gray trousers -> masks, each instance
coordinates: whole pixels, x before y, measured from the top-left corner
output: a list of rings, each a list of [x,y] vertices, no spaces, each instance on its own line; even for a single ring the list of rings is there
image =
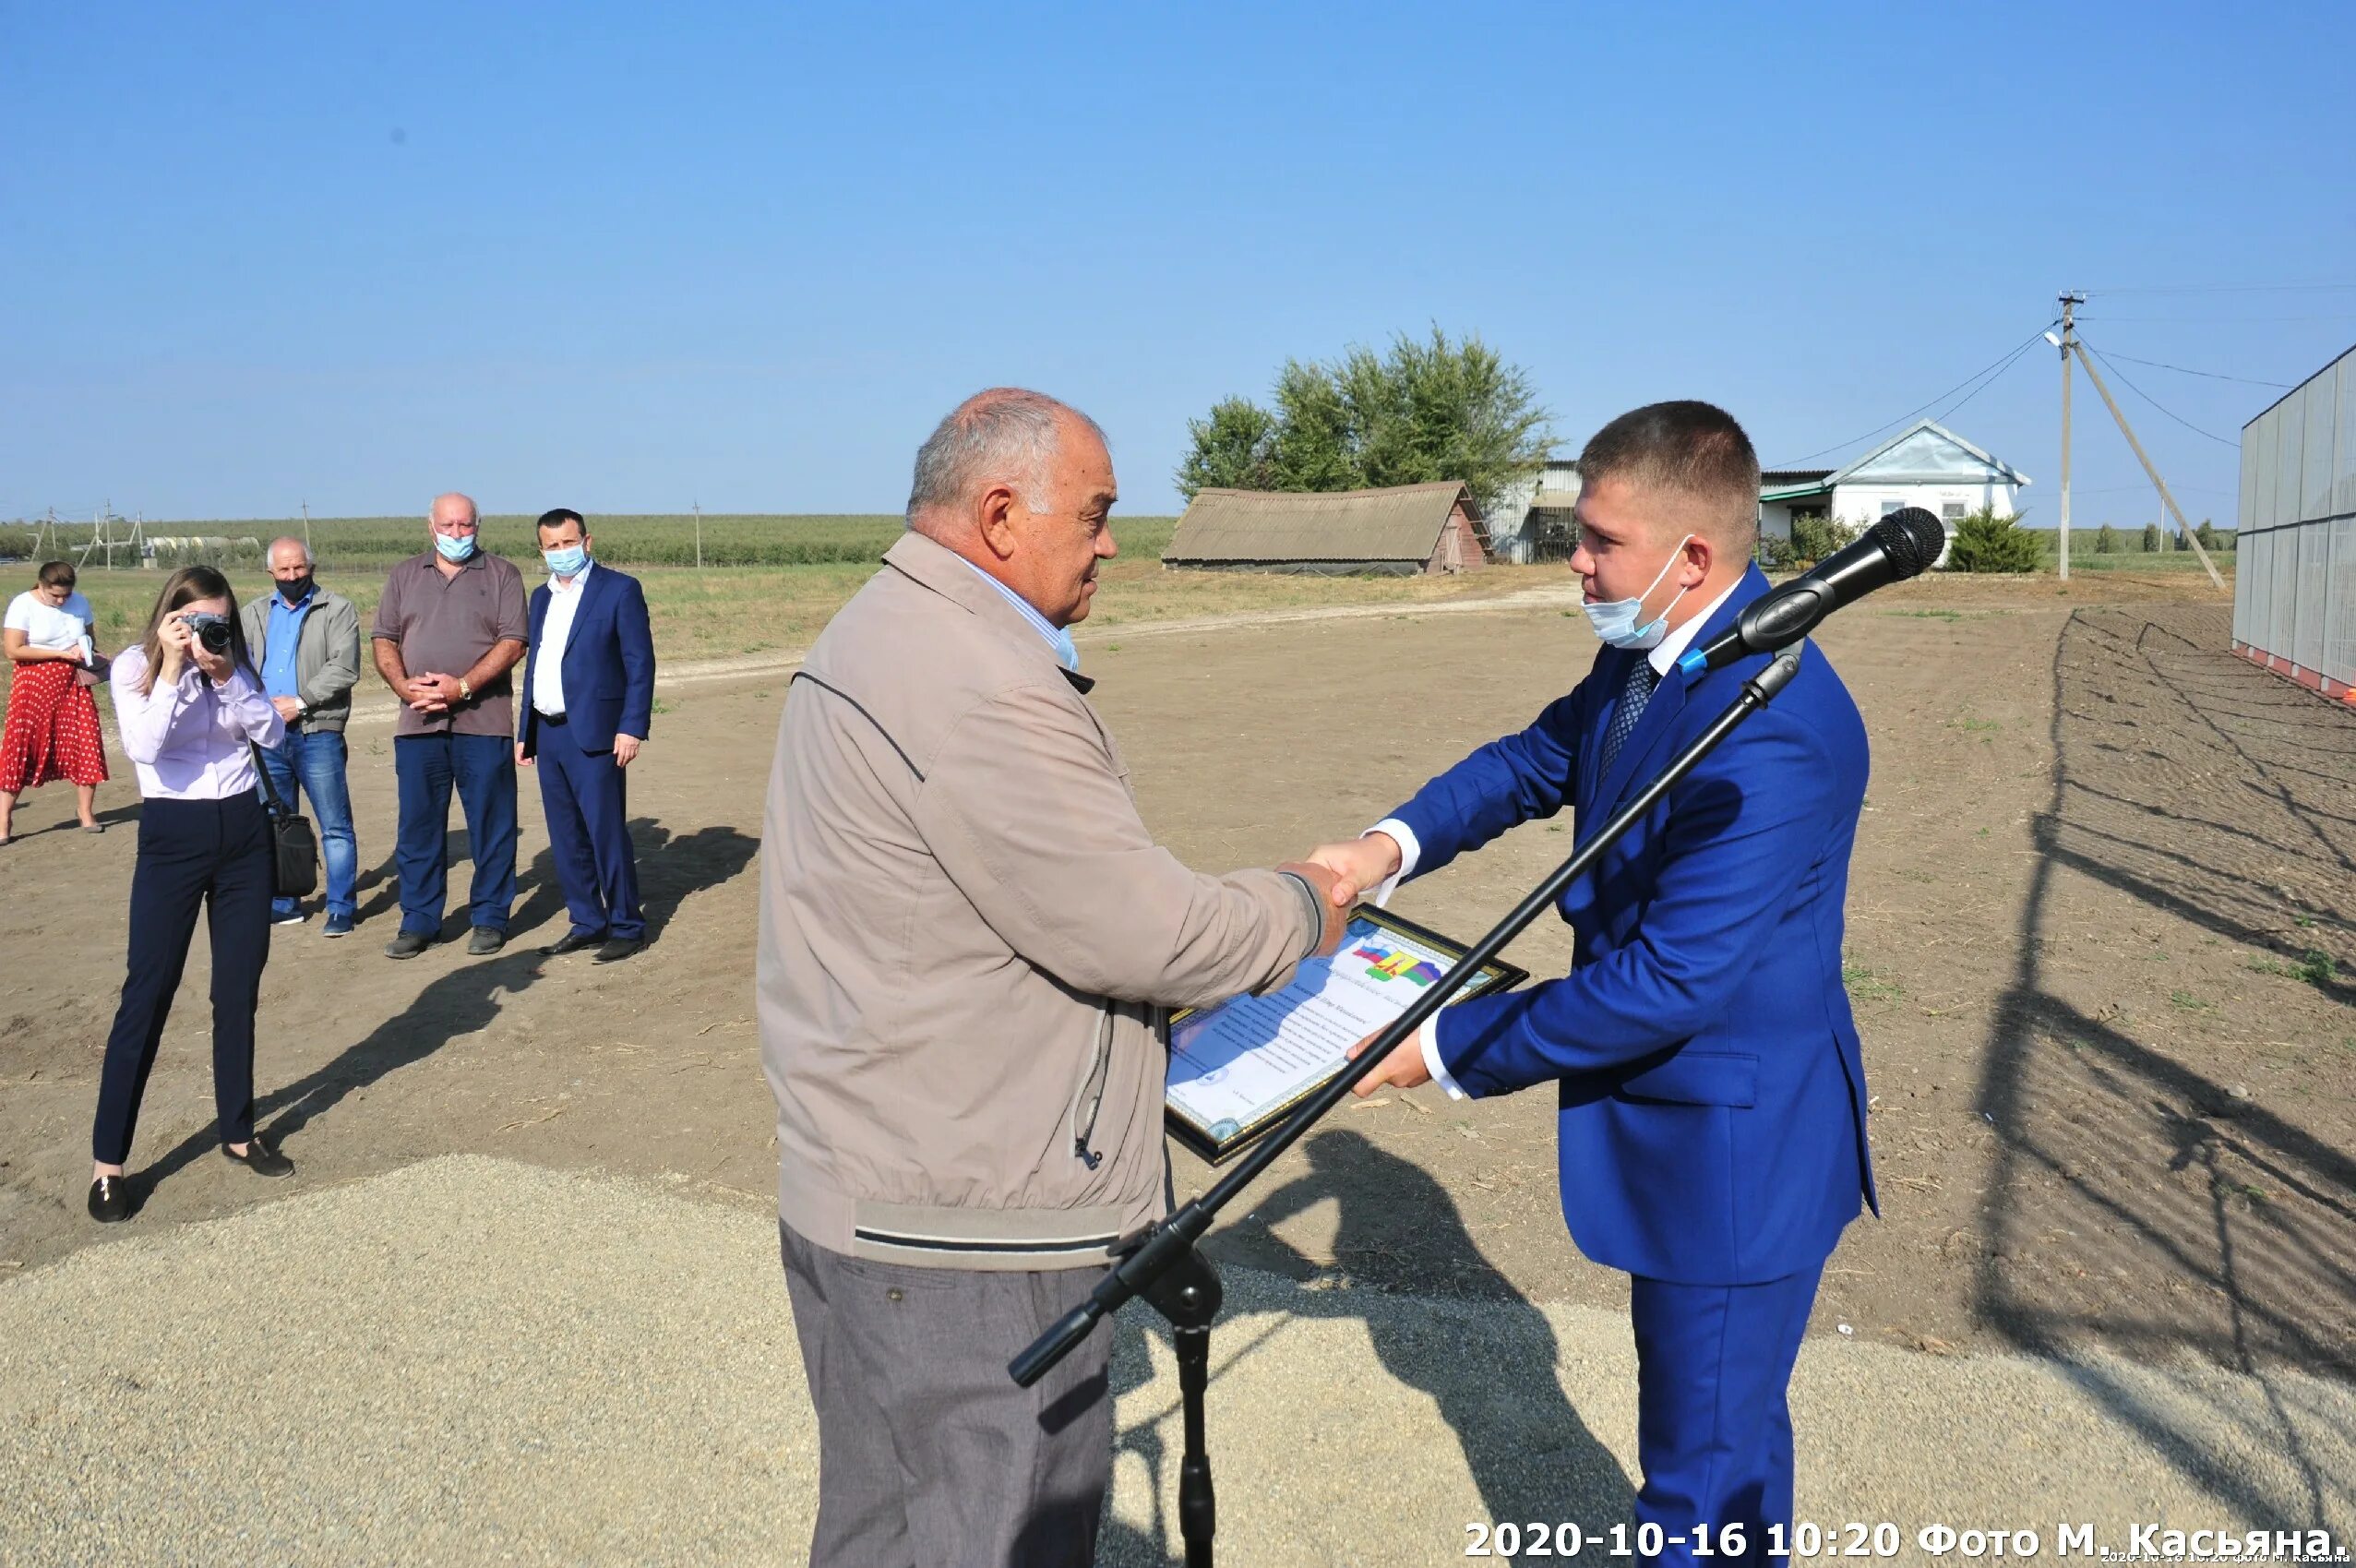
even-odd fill
[[[1112,1335],[1105,1326],[1031,1389],[1017,1388],[1005,1371],[1013,1355],[1086,1297],[1106,1272],[1102,1266],[1031,1274],[919,1268],[853,1258],[818,1247],[780,1223],[783,1264],[819,1430],[819,1502],[809,1562],[823,1568],[1090,1568],[1110,1478],[1113,1427],[1107,1372]]]

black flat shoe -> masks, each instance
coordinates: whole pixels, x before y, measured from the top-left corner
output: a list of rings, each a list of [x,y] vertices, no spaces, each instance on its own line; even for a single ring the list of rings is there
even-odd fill
[[[257,1133],[247,1141],[247,1151],[241,1155],[225,1143],[221,1147],[225,1156],[246,1167],[258,1175],[269,1178],[282,1178],[292,1175],[294,1169],[293,1162],[271,1147],[262,1136]]]
[[[434,935],[403,929],[384,950],[387,957],[397,960],[411,959],[425,952],[437,939]]]
[[[556,942],[542,947],[539,951],[545,956],[562,956],[600,945],[607,940],[601,934],[585,934],[573,930]]]
[[[592,963],[599,964],[606,964],[624,961],[639,952],[642,944],[640,940],[616,939],[604,942],[593,958]]]
[[[474,927],[471,935],[467,950],[468,954],[473,956],[485,956],[497,953],[505,947],[508,939],[505,930],[485,927]]]
[[[92,1182],[88,1198],[89,1212],[92,1219],[102,1224],[119,1223],[128,1218],[130,1210],[130,1196],[127,1178],[121,1176],[101,1176]]]

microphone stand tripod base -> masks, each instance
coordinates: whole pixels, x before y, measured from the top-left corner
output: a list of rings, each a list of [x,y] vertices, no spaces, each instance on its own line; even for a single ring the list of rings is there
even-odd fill
[[[1205,1439],[1204,1398],[1207,1387],[1210,1328],[1223,1302],[1223,1289],[1215,1268],[1191,1246],[1141,1294],[1171,1325],[1181,1389],[1184,1432],[1178,1509],[1186,1568],[1211,1568],[1215,1520],[1215,1502]]]

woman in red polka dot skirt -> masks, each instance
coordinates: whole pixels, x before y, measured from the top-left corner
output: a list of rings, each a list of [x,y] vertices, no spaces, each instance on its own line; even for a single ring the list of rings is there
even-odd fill
[[[0,846],[12,843],[12,813],[19,793],[61,778],[77,784],[78,818],[84,832],[103,832],[94,816],[95,791],[109,777],[91,687],[103,676],[108,664],[93,641],[93,615],[88,601],[75,591],[77,571],[70,562],[52,561],[40,568],[36,587],[10,601],[0,635],[12,673],[5,724],[0,726]]]

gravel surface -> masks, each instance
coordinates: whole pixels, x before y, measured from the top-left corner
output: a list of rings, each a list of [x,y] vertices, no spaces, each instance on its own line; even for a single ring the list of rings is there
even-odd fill
[[[458,1155],[199,1224],[144,1227],[0,1285],[0,1561],[10,1564],[798,1562],[815,1505],[815,1437],[767,1215],[659,1185]],[[1471,1521],[1577,1521],[1592,1532],[1625,1520],[1633,1467],[1633,1357],[1624,1319],[1592,1308],[1432,1300],[1228,1270],[1228,1310],[1215,1335],[1210,1419],[1225,1563],[1390,1563],[1462,1562]],[[2356,1390],[2286,1372],[2261,1381],[2209,1367],[1923,1355],[1829,1338],[1808,1341],[1795,1387],[1803,1519],[1896,1523],[1910,1545],[1922,1526],[2039,1529],[2050,1557],[2056,1522],[2092,1524],[2102,1545],[2123,1550],[2128,1525],[2352,1529]],[[1118,1329],[1120,1451],[1104,1561],[1120,1564],[1174,1558],[1177,1390],[1168,1345],[1132,1316]]]

